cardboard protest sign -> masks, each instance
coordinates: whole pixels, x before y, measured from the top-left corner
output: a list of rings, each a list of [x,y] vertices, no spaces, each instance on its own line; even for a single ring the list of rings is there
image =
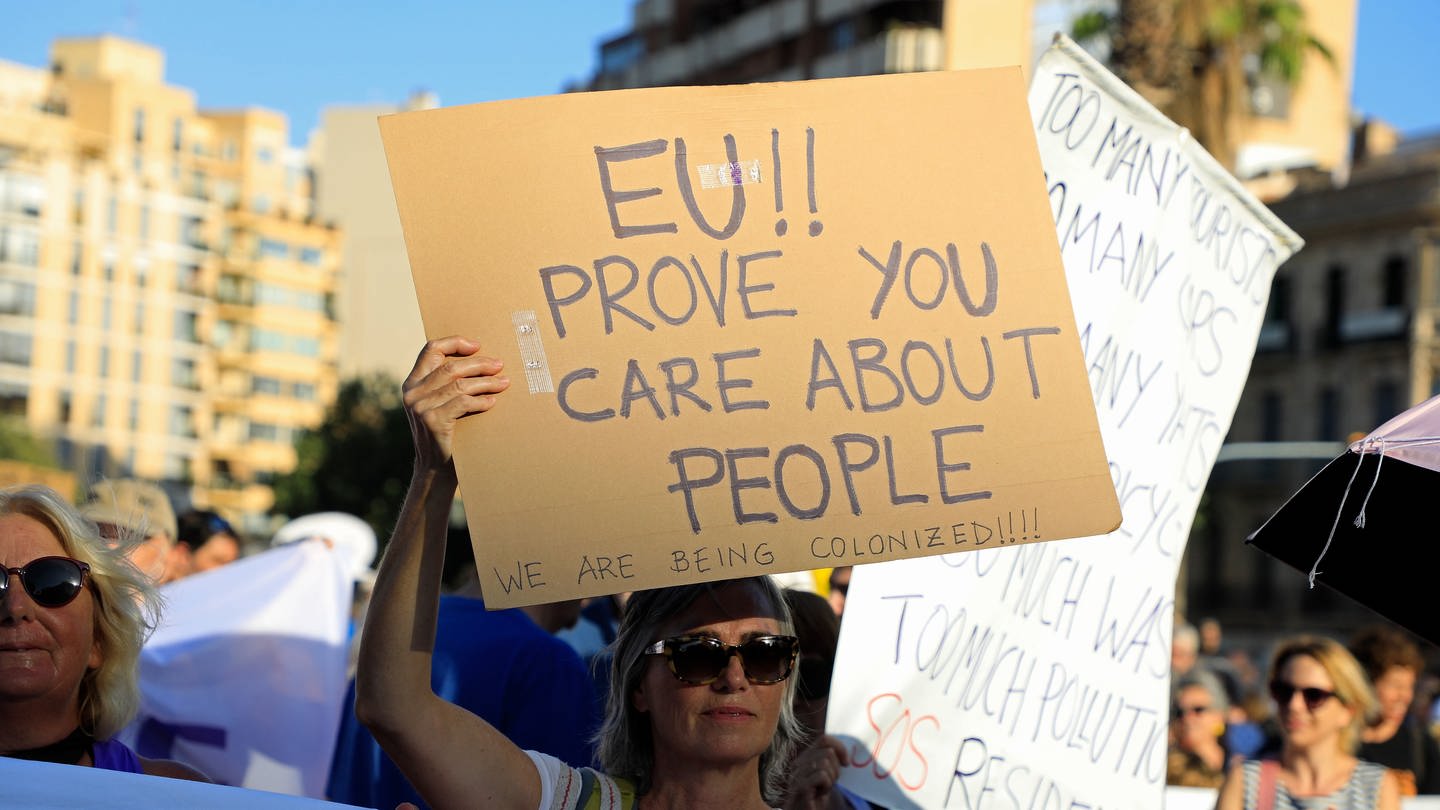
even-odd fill
[[[513,385],[493,411],[461,425],[455,453],[487,604],[498,607],[689,582],[924,555],[1106,532],[1118,525],[1119,512],[1099,436],[1017,69],[728,87],[668,88],[534,98],[382,117],[381,127],[427,335],[468,334],[505,362]]]
[[[1049,191],[1052,219],[1070,283],[1085,363],[1125,521],[1113,535],[857,568],[851,580],[826,729],[848,741],[853,762],[842,783],[886,807],[1152,808],[1162,806],[1166,767],[1174,582],[1193,516],[1249,371],[1274,271],[1302,243],[1179,129],[1066,39],[1046,53],[1035,70],[1029,98]]]

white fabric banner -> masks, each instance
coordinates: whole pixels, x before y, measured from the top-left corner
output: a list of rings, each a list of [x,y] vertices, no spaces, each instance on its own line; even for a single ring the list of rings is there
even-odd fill
[[[140,676],[143,703],[139,716],[120,738],[143,756],[177,759],[197,767],[219,783],[312,797],[323,797],[345,691],[352,584],[344,559],[319,541],[305,541],[274,549],[165,586],[162,624],[142,650]]]
[[[1018,546],[858,567],[851,582],[826,730],[848,741],[853,761],[841,781],[855,792],[891,808],[1155,808],[1161,806],[1166,766],[1169,667],[1175,579],[1193,517],[1250,368],[1275,270],[1302,242],[1181,131],[1066,39],[1045,53],[1033,75],[1030,104],[1086,364],[1124,520],[1120,529],[1108,536]]]
[[[330,802],[218,785],[65,765],[0,758],[0,806],[30,810],[90,810],[101,807],[111,810],[154,810],[158,808],[205,808],[209,810],[334,810],[350,806]]]

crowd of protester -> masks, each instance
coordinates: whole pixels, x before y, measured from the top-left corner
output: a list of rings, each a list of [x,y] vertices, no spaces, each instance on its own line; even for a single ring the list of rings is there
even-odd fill
[[[780,588],[766,576],[495,611],[483,604],[466,542],[447,542],[455,479],[448,438],[458,418],[486,410],[505,386],[497,365],[461,338],[428,346],[406,386],[417,450],[416,473],[371,600],[330,775],[328,798],[368,806],[469,806],[582,807],[591,793],[685,807],[701,799],[736,807],[865,808],[873,806],[838,785],[847,749],[822,733],[851,570],[834,568],[814,592]],[[219,514],[195,510],[177,517],[163,490],[141,481],[101,481],[77,508],[44,487],[19,487],[0,494],[0,755],[199,780],[206,776],[182,762],[141,758],[114,738],[137,710],[136,662],[145,634],[155,626],[157,587],[225,565],[241,556],[242,538]],[[1218,809],[1306,806],[1305,797],[1323,797],[1333,808],[1398,808],[1400,796],[1440,793],[1436,680],[1414,639],[1387,625],[1367,629],[1344,643],[1313,635],[1282,640],[1264,651],[1226,643],[1219,621],[1205,619],[1195,627],[1181,619],[1173,630],[1168,783],[1218,789]],[[696,713],[720,726],[697,736]]]
[[[1374,797],[1337,799],[1336,807],[1394,807],[1398,797],[1440,793],[1440,705],[1418,641],[1389,624],[1363,628],[1345,643],[1319,636],[1301,636],[1270,645],[1268,666],[1261,669],[1250,647],[1224,644],[1219,622],[1207,618],[1197,626],[1178,620],[1172,638],[1171,721],[1167,781],[1171,785],[1220,788],[1220,808],[1266,806],[1262,800],[1291,792],[1305,795]]]

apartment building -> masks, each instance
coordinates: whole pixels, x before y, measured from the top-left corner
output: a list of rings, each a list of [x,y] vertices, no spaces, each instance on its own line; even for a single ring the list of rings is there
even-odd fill
[[[161,480],[178,501],[218,509],[260,531],[273,500],[268,482],[294,466],[293,433],[318,423],[336,388],[336,322],[332,301],[339,273],[339,232],[314,219],[304,157],[289,147],[285,117],[265,110],[199,111],[192,91],[164,83],[164,54],[141,43],[108,36],[55,41],[47,68],[0,63],[0,409],[23,416],[35,435],[53,441],[60,461],[84,482],[114,474]]]
[[[697,85],[781,81],[1018,64],[1028,71],[1057,32],[1068,33],[1075,18],[1084,11],[1115,8],[1113,0],[704,0],[637,0],[632,9],[632,28],[599,45],[599,65],[587,89],[600,90],[671,85]],[[1357,11],[1356,0],[1303,0],[1309,26],[1326,45],[1334,59],[1329,61],[1316,52],[1307,57],[1304,80],[1293,89],[1255,75],[1250,87],[1249,114],[1241,121],[1237,173],[1243,180],[1277,174],[1258,190],[1273,197],[1290,190],[1283,172],[1300,166],[1342,171],[1348,157],[1349,105]]]
[[[1241,542],[1348,441],[1363,436],[1402,410],[1440,392],[1440,140],[1440,135],[1403,142],[1374,122],[1357,131],[1354,169],[1346,184],[1338,185],[1329,176],[1314,176],[1272,209],[1307,241],[1306,248],[1281,267],[1274,282],[1255,360],[1228,438],[1232,448],[1251,447],[1261,452],[1240,454],[1217,465],[1208,489],[1209,498],[1190,544],[1186,576],[1192,615],[1216,615],[1229,627],[1242,628],[1263,619],[1345,634],[1357,625],[1376,621],[1376,616],[1326,588],[1307,590],[1303,576]],[[1385,537],[1376,542],[1409,542],[1409,538]]]

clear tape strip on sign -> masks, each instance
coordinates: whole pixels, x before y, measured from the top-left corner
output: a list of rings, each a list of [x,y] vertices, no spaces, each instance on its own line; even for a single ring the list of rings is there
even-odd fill
[[[554,393],[554,386],[539,329],[538,320],[534,311],[530,310],[512,312],[512,320],[528,387],[529,393]]]

